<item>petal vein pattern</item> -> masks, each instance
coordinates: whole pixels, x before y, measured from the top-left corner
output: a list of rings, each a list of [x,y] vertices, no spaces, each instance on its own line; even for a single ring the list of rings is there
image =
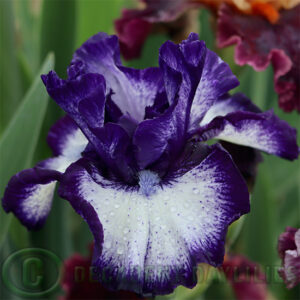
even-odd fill
[[[213,151],[196,167],[177,179],[170,185],[159,187],[156,192],[147,197],[137,190],[127,191],[112,185],[112,183],[106,180],[92,166],[86,167],[86,163],[83,159],[69,168],[60,188],[60,194],[69,200],[73,206],[85,219],[89,224],[97,241],[102,245],[94,244],[98,249],[94,255],[94,266],[96,267],[98,280],[107,285],[107,278],[113,278],[109,283],[110,288],[117,289],[129,289],[141,294],[165,294],[171,292],[179,283],[192,288],[196,284],[195,267],[198,262],[206,262],[216,266],[222,263],[224,254],[224,245],[227,226],[241,215],[249,211],[248,193],[246,185],[233,164],[228,154],[219,146],[215,146]],[[82,206],[87,206],[88,210],[83,210]]]

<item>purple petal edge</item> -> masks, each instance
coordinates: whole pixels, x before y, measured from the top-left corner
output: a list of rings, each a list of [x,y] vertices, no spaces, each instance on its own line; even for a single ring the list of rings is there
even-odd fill
[[[255,113],[244,111],[239,111],[230,113],[223,117],[215,117],[210,123],[199,128],[198,133],[204,141],[213,138],[218,138],[230,142],[250,147],[291,160],[297,159],[299,155],[299,149],[297,145],[297,131],[293,128],[285,121],[279,119],[273,112],[273,110],[261,113]]]
[[[30,211],[30,207],[23,206],[28,199],[33,196],[37,189],[60,179],[61,177],[61,173],[53,170],[49,170],[36,167],[35,168],[24,170],[12,177],[7,186],[2,201],[2,205],[6,213],[13,212],[20,222],[30,230],[36,230],[43,226],[50,210],[52,201],[52,195],[45,195],[47,199],[39,198],[34,199],[39,202],[44,201],[44,206],[40,203],[42,210],[39,215],[31,216],[32,212]]]
[[[230,176],[222,177],[222,179],[216,179],[215,183],[224,184],[229,180],[227,188],[221,193],[225,193],[222,197],[230,196],[228,209],[230,209],[230,213],[226,214],[222,228],[219,229],[213,239],[217,239],[216,244],[210,239],[203,241],[206,245],[204,249],[201,243],[190,253],[191,264],[191,268],[179,270],[170,270],[173,280],[161,282],[146,282],[141,281],[137,274],[131,273],[126,277],[122,283],[116,281],[113,270],[107,266],[96,258],[101,256],[104,241],[103,227],[94,207],[84,197],[79,188],[79,178],[83,176],[86,180],[91,181],[91,188],[97,184],[104,188],[109,184],[107,181],[102,182],[100,176],[94,175],[92,176],[89,170],[89,162],[83,159],[71,165],[68,169],[62,180],[59,190],[60,196],[67,199],[78,213],[82,216],[89,225],[96,240],[96,251],[94,254],[94,266],[100,266],[103,272],[97,273],[98,279],[112,289],[126,288],[145,295],[163,294],[167,294],[173,291],[178,285],[183,284],[191,289],[197,282],[195,276],[196,265],[200,262],[206,262],[218,267],[223,262],[225,239],[228,225],[245,213],[249,212],[249,196],[246,185],[236,167],[231,160],[230,155],[219,146],[212,146],[212,151],[203,162],[203,169],[207,168],[210,164],[215,165],[216,161],[222,170],[226,170],[226,174],[230,171]],[[111,278],[110,282],[105,281],[101,275],[105,278]],[[119,189],[114,187],[116,191]],[[88,172],[91,175],[87,176]]]

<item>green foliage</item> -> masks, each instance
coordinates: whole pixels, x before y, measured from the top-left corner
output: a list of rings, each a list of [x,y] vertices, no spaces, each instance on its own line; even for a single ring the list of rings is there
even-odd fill
[[[0,176],[1,180],[0,185],[0,190],[2,195],[7,183],[11,176],[20,171],[31,166],[34,152],[38,139],[39,134],[45,114],[48,102],[48,96],[42,83],[40,77],[41,74],[51,70],[54,66],[54,55],[49,55],[46,59],[32,86],[21,103],[21,105],[15,114],[2,136],[0,142]],[[3,208],[0,211],[0,246],[2,245],[9,226],[11,216],[4,213]]]
[[[53,101],[48,102],[47,94],[39,75],[55,68],[53,55],[48,56],[40,70],[41,63],[50,51],[54,53],[56,59],[55,70],[61,77],[66,77],[66,70],[75,49],[92,35],[102,30],[110,34],[114,32],[113,21],[121,15],[121,9],[136,5],[134,0],[0,0],[0,89],[0,186],[1,196],[10,177],[20,170],[33,166],[35,162],[50,156],[51,152],[46,143],[46,136],[50,126],[64,114]],[[265,155],[264,162],[260,165],[256,182],[251,199],[251,213],[237,222],[230,227],[227,239],[227,250],[233,253],[242,254],[261,264],[263,268],[267,266],[278,267],[280,263],[276,250],[277,237],[288,226],[300,227],[300,192],[299,188],[300,176],[300,161],[292,162]],[[87,246],[93,240],[88,225],[71,208],[67,201],[61,199],[56,195],[53,204],[53,208],[44,228],[38,232],[28,233],[17,220],[0,209],[0,238],[1,260],[13,251],[25,247],[41,247],[51,250],[61,258],[65,258],[74,252],[87,253]],[[273,72],[271,66],[263,72],[256,72],[249,66],[237,66],[234,62],[234,46],[223,49],[216,49],[215,36],[215,23],[210,13],[203,9],[200,15],[200,39],[204,40],[209,48],[216,51],[230,66],[241,82],[235,91],[243,92],[249,97],[263,110],[274,108],[275,114],[300,130],[299,116],[296,112],[288,114],[279,109],[273,83]],[[158,300],[167,299],[232,299],[233,295],[229,285],[213,278],[200,283],[192,290],[180,287],[171,295],[157,297]],[[158,55],[161,44],[169,38],[166,34],[154,34],[147,39],[140,58],[132,61],[124,62],[128,67],[142,68],[158,65]],[[287,291],[282,283],[271,282],[269,288],[280,299],[295,299],[297,290]],[[3,298],[15,298],[12,294]]]
[[[281,159],[277,157],[265,154],[263,163],[259,165],[256,181],[251,199],[251,212],[245,217],[245,225],[241,232],[237,249],[252,260],[260,263],[262,267],[270,278],[269,287],[274,294],[280,295],[280,299],[293,297],[293,291],[287,291],[280,279],[275,280],[277,273],[276,268],[280,267],[280,262],[277,252],[277,242],[279,234],[283,232],[286,226],[300,227],[299,183],[300,175],[300,163],[299,159],[293,162]],[[288,114],[279,109],[277,102],[277,96],[274,90],[273,83],[273,72],[271,66],[262,72],[255,72],[251,67],[246,67],[240,75],[241,85],[236,90],[244,93],[251,98],[253,102],[263,110],[274,108],[275,113],[281,118],[285,120],[299,131],[300,130],[299,117],[296,112]]]
[[[40,54],[40,59],[42,59],[48,51],[53,51],[56,58],[55,70],[62,78],[66,77],[66,71],[75,49],[75,43],[77,35],[78,15],[78,0],[43,0],[41,11],[41,27],[39,36]],[[45,225],[41,231],[31,233],[32,244],[36,247],[42,247],[51,250],[62,258],[64,258],[71,253],[71,240],[68,227],[69,221],[68,215],[71,208],[66,202],[55,195],[51,213]],[[39,144],[35,154],[35,162],[36,162],[52,155],[51,151],[46,143],[46,139],[49,129],[57,120],[63,116],[63,112],[54,101],[50,100],[39,139]]]
[[[0,3],[0,71],[1,69],[0,78],[0,84],[1,88],[0,99],[0,135],[4,130],[17,108],[22,97],[22,93],[20,77],[20,71],[17,62],[15,58],[17,53],[15,45],[16,42],[14,34],[15,27],[14,20],[14,15],[12,3],[10,0],[2,0]]]
[[[78,47],[90,37],[95,34],[101,31],[110,34],[114,33],[114,20],[120,17],[122,8],[131,6],[132,1],[128,0],[104,0],[100,1],[90,0],[78,0],[78,31],[76,43],[76,47]]]

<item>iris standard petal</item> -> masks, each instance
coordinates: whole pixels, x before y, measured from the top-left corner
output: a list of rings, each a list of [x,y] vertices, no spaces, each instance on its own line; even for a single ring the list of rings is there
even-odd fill
[[[141,194],[141,190],[131,189],[125,190],[120,186],[105,179],[90,161],[80,160],[69,167],[62,181],[59,192],[61,196],[67,199],[75,209],[88,223],[95,237],[96,242],[93,263],[96,268],[96,275],[99,280],[111,288],[132,290],[138,293],[149,295],[170,293],[177,285],[194,286],[197,281],[195,275],[195,267],[198,262],[204,262],[217,266],[223,262],[225,237],[228,225],[243,214],[249,212],[249,197],[246,185],[233,163],[228,153],[218,146],[213,146],[200,164],[168,185],[162,187],[157,186],[155,191],[148,197]]]
[[[165,42],[161,47],[159,53],[159,63],[160,67],[164,72],[165,87],[170,105],[172,104],[176,98],[178,93],[178,97],[185,97],[189,101],[193,100],[197,86],[202,74],[204,62],[207,50],[204,42],[199,40],[197,34],[191,33],[187,40],[182,41],[179,45],[177,45],[169,41]]]
[[[70,68],[73,77],[76,72],[73,69],[78,67],[78,74],[98,73],[104,76],[106,84],[106,94],[113,92],[111,97],[114,102],[125,115],[129,114],[133,118],[139,122],[143,120],[145,113],[145,108],[152,105],[157,92],[162,89],[161,72],[159,68],[151,68],[143,70],[136,70],[124,67],[121,65],[118,37],[114,36],[110,36],[100,33],[93,36],[87,41],[75,52]]]
[[[212,107],[217,101],[220,97],[228,92],[232,89],[239,85],[239,81],[235,76],[230,69],[229,65],[223,61],[213,52],[207,49],[205,60],[202,73],[197,88],[193,102],[191,113],[189,129],[190,131],[197,127],[202,118],[206,113],[208,109]]]
[[[124,67],[120,67],[120,69],[126,76],[128,84],[127,88],[129,101],[134,105],[133,110],[130,116],[138,121],[140,121],[144,119],[146,107],[150,107],[154,104],[157,94],[163,90],[163,81],[161,69],[154,67],[141,70],[130,68]]]
[[[119,125],[110,123],[104,124],[104,118],[106,101],[105,90],[105,82],[103,77],[99,74],[92,73],[79,76],[72,80],[61,80],[53,71],[47,75],[43,75],[42,78],[50,95],[74,120],[94,147],[99,156],[104,162],[117,176],[121,176],[126,182],[130,181],[131,175],[130,169],[126,164],[127,160],[125,154],[130,141],[128,136],[124,129]],[[120,158],[122,155],[122,159],[116,159],[116,155]],[[54,159],[53,164],[58,160]]]
[[[184,41],[180,45],[176,45],[170,42],[166,42],[160,49],[160,66],[164,73],[164,77],[166,93],[170,106],[166,111],[159,116],[153,119],[144,121],[138,126],[134,136],[133,142],[137,149],[136,157],[139,165],[142,169],[156,161],[165,153],[172,162],[180,152],[186,138],[187,129],[189,121],[191,107],[198,84],[198,80],[201,75],[206,49],[204,43],[199,41],[197,35],[191,34],[188,40]]]
[[[57,103],[78,125],[93,145],[97,148],[98,142],[91,129],[100,128],[104,125],[105,96],[105,82],[103,76],[99,74],[88,74],[80,76],[73,80],[63,80],[59,78],[55,72],[51,71],[48,75],[42,75],[42,79],[46,87],[49,94]]]
[[[71,63],[68,69],[68,73],[69,79],[73,79],[80,75],[91,73],[101,73],[106,74],[105,69],[109,70],[110,68],[111,73],[107,74],[106,81],[110,82],[109,77],[114,74],[113,70],[118,66],[122,66],[120,55],[118,40],[116,36],[110,36],[105,33],[101,32],[89,38],[81,47],[77,49],[73,56]]]
[[[197,126],[207,111],[220,97],[239,84],[239,82],[230,69],[227,63],[223,62],[215,53],[206,48],[205,43],[199,39],[197,34],[192,33],[187,40],[178,45],[168,42],[163,45],[160,50],[160,67],[164,70],[165,78],[165,85],[169,100],[173,102],[177,92],[180,97],[184,97],[188,99],[192,98],[192,105],[189,123],[189,129],[190,131]],[[181,80],[181,84],[177,83]]]
[[[100,157],[102,161],[108,169],[111,174],[116,177],[120,180],[129,184],[134,180],[134,174],[135,166],[132,145],[128,134],[125,129],[121,126],[117,124],[111,123],[106,123],[103,127],[94,131],[95,134],[101,145],[100,153]]]
[[[178,102],[173,104],[164,114],[154,119],[146,120],[139,124],[133,136],[133,143],[136,148],[135,156],[140,169],[143,169],[156,161],[166,152],[171,160],[179,154],[185,140],[186,131],[185,127],[186,121],[186,111],[188,108],[185,101],[178,100]]]

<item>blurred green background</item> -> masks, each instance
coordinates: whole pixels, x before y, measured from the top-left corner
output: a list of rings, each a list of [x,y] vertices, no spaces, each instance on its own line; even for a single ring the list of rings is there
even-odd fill
[[[40,160],[52,155],[46,143],[46,135],[51,125],[62,116],[62,112],[54,102],[49,99],[39,77],[41,73],[45,73],[54,68],[59,75],[64,77],[74,50],[93,34],[102,31],[113,34],[113,21],[120,16],[120,9],[137,5],[133,0],[0,0],[0,120],[0,195],[3,196],[4,189],[11,176],[22,169],[31,167]],[[264,162],[260,165],[256,182],[251,199],[251,213],[240,222],[239,226],[235,225],[229,237],[231,245],[231,253],[242,254],[259,263],[266,272],[269,279],[269,289],[274,299],[299,299],[299,286],[288,292],[278,275],[276,269],[281,264],[276,250],[278,236],[287,226],[300,227],[300,161],[290,162],[264,154]],[[1,267],[12,253],[21,249],[35,247],[44,248],[53,252],[62,260],[76,252],[87,254],[87,245],[93,240],[87,226],[65,201],[56,196],[51,214],[42,230],[35,232],[28,232],[13,215],[7,215],[0,207],[0,261]],[[206,41],[209,48],[217,52],[229,65],[242,83],[237,89],[243,92],[255,102],[262,110],[273,109],[278,116],[300,131],[299,116],[296,112],[287,114],[278,109],[277,98],[273,88],[273,72],[270,67],[264,72],[256,73],[249,66],[241,67],[236,66],[233,60],[233,47],[221,50],[215,48],[215,34],[211,28],[209,11],[202,10],[199,15],[199,28],[200,38]],[[221,283],[213,279],[209,283],[199,286],[192,292],[184,288],[179,288],[170,296],[156,298],[181,299],[234,299],[233,293],[226,282]],[[158,50],[162,42],[169,38],[165,35],[153,35],[148,38],[144,47],[142,57],[125,64],[139,68],[157,65]],[[0,299],[22,299],[22,297],[8,289],[1,280]],[[62,293],[59,287],[55,291],[48,294],[46,298],[55,299]],[[19,270],[12,270],[17,277]],[[241,228],[237,237],[237,227]]]

